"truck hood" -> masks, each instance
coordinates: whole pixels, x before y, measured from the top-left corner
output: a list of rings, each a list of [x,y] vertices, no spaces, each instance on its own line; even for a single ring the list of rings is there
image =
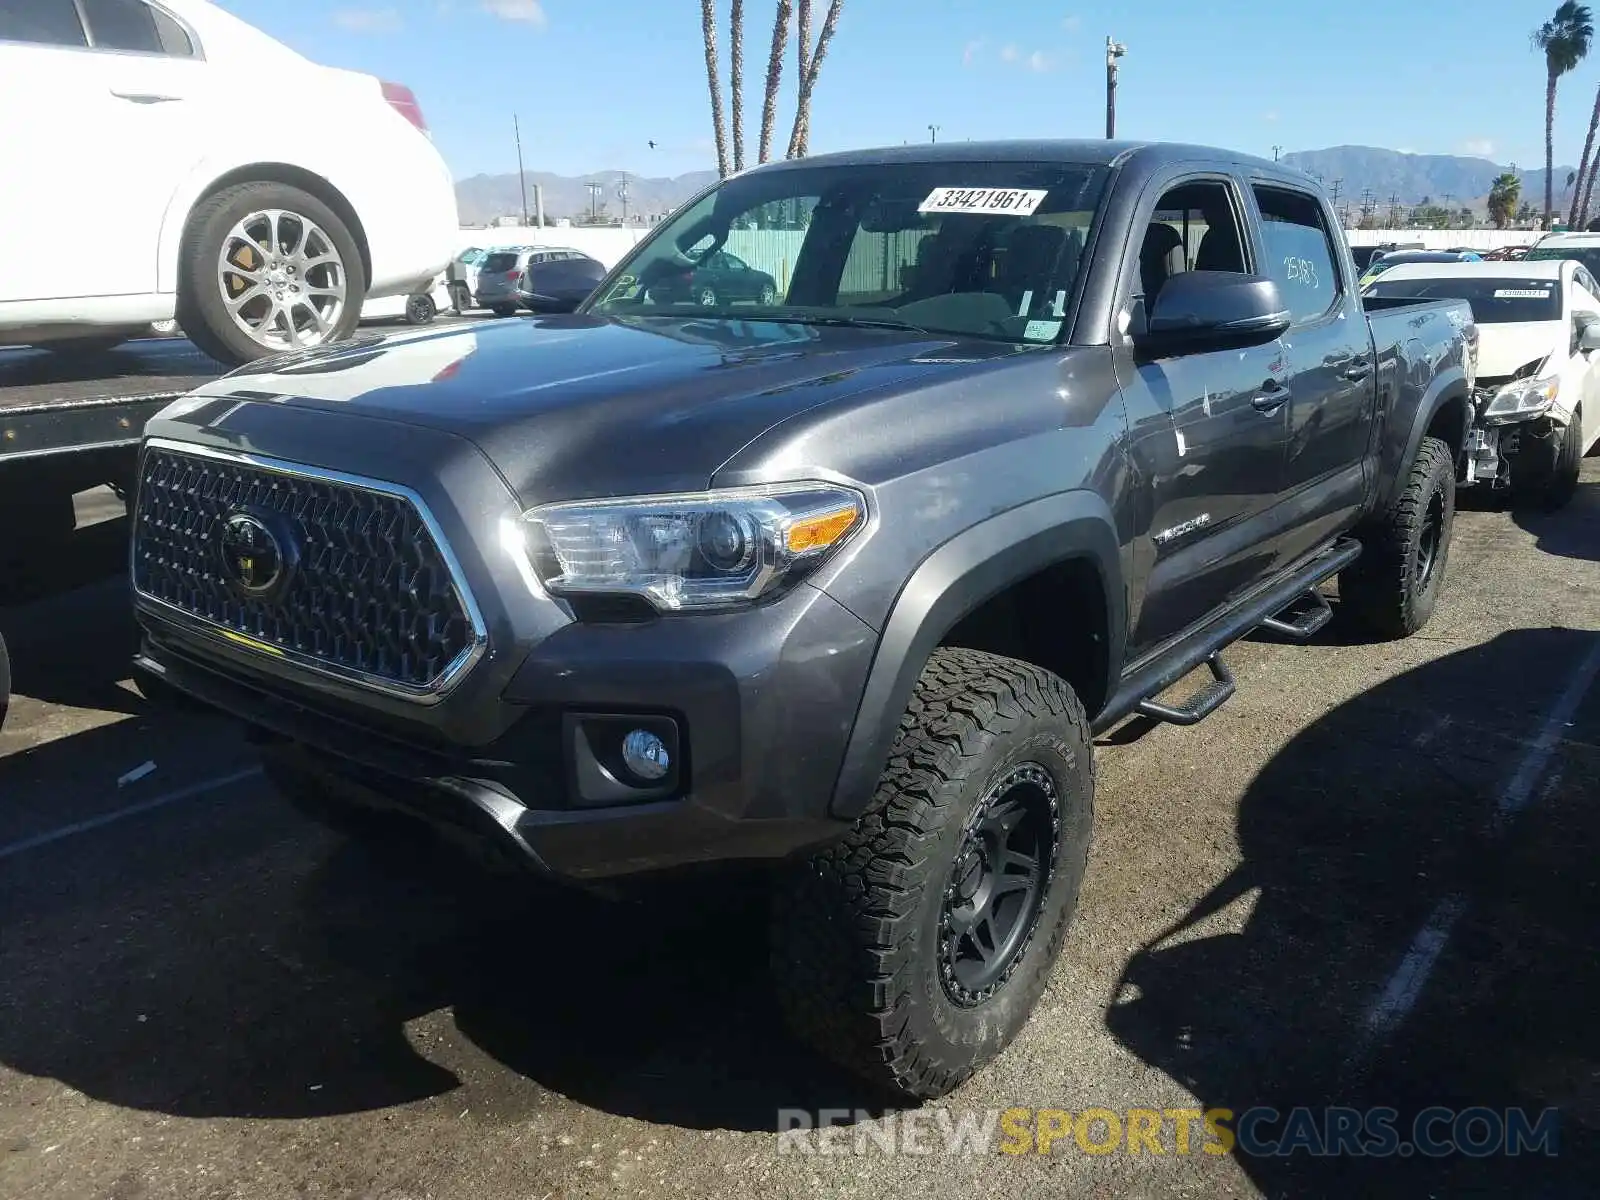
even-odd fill
[[[476,442],[526,504],[610,494],[704,488],[722,463],[766,430],[811,409],[877,388],[895,387],[1028,351],[1008,344],[898,331],[707,318],[606,318],[566,315],[480,322],[409,333],[359,336],[329,348],[259,360],[199,388],[195,395],[345,412],[444,431]]]
[[[1492,379],[1510,376],[1526,364],[1542,360],[1566,344],[1565,323],[1549,322],[1486,323],[1477,326],[1479,336],[1477,374],[1481,378]]]

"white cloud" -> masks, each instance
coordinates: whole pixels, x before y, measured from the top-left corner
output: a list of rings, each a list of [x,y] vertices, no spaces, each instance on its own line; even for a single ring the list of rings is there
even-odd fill
[[[1466,154],[1476,157],[1487,158],[1493,154],[1495,147],[1493,141],[1486,139],[1468,139],[1463,145],[1463,149]]]
[[[546,25],[546,16],[539,0],[483,0],[481,7],[486,12],[505,20],[521,22],[540,27]]]
[[[1276,123],[1279,119],[1278,111],[1270,110],[1264,113],[1264,119],[1268,122]]]
[[[985,39],[979,39],[968,42],[964,48],[962,60],[964,66],[969,66],[986,45]]]
[[[1051,63],[1047,56],[1041,51],[1035,51],[1029,56],[1028,63],[1029,69],[1038,72],[1044,72],[1050,69]]]
[[[392,32],[401,28],[402,22],[399,13],[393,8],[381,9],[345,9],[334,11],[332,18],[334,23],[344,29],[355,32],[368,33]]]
[[[1082,22],[1081,18],[1076,15],[1070,15],[1062,20],[1062,28],[1069,32],[1076,32],[1081,28]]]
[[[1000,55],[1002,61],[1009,63],[1017,62],[1021,56],[1018,48],[1013,44],[1008,44],[1001,50]]]

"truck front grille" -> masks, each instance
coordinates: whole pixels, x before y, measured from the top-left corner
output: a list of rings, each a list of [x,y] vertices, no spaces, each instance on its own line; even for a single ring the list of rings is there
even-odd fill
[[[437,695],[470,665],[483,640],[464,590],[417,502],[397,489],[293,466],[175,449],[151,442],[144,451],[133,530],[132,573],[136,592],[221,632],[239,635],[294,663],[384,690],[425,697]],[[271,543],[260,555],[225,548],[239,521]],[[272,590],[252,595],[250,586],[265,580]]]

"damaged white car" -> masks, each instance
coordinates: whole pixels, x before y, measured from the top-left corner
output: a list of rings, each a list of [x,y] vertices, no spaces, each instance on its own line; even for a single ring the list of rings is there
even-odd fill
[[[1470,438],[1463,482],[1511,488],[1513,500],[1551,509],[1563,507],[1576,490],[1582,458],[1600,441],[1600,306],[1600,287],[1584,264],[1568,260],[1399,265],[1382,275],[1364,290],[1369,296],[1465,299],[1471,306],[1479,333],[1474,397],[1477,416]]]

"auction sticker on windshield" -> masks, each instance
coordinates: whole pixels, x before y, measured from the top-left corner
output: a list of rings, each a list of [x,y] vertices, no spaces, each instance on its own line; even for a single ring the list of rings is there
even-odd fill
[[[940,187],[933,190],[919,206],[918,211],[922,213],[953,213],[1027,216],[1034,212],[1048,194],[1047,190],[989,188]]]
[[[1545,288],[1508,288],[1496,289],[1493,294],[1494,299],[1547,299],[1551,297],[1553,290],[1553,285]]]

